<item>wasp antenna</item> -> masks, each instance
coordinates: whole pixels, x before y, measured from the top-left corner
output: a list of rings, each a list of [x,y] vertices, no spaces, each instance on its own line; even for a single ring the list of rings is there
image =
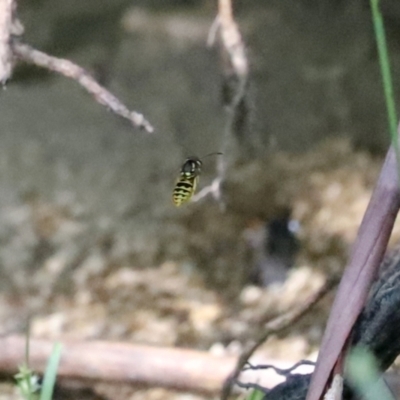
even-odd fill
[[[212,152],[214,153],[210,153],[200,158],[203,159],[210,156],[215,155],[223,155],[223,153],[221,152]]]

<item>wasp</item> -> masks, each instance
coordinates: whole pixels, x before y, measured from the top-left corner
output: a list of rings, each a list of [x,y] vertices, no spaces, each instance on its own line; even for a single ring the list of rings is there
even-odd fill
[[[181,168],[179,178],[178,178],[173,191],[173,200],[174,204],[178,207],[184,203],[188,202],[191,198],[195,192],[201,172],[202,166],[202,160],[207,157],[213,155],[221,155],[222,153],[218,152],[216,153],[211,153],[201,158],[195,156],[187,158]]]

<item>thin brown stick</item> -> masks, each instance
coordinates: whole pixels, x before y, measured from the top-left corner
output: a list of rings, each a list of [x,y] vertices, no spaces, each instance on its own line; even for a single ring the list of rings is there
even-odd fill
[[[229,374],[234,368],[237,358],[230,356],[215,356],[208,352],[184,349],[149,346],[128,343],[100,341],[75,341],[62,341],[62,353],[57,375],[61,382],[71,379],[85,386],[91,386],[96,382],[133,385],[151,387],[160,387],[212,396],[216,395]],[[286,360],[279,360],[265,359],[259,356],[254,356],[250,361],[252,365],[268,364],[275,367],[271,370],[250,368],[239,378],[243,381],[256,383],[265,388],[271,388],[278,384],[282,381],[280,370],[293,370],[293,363]],[[26,338],[21,336],[0,337],[0,373],[2,377],[14,375],[25,358]],[[30,338],[29,367],[36,373],[43,374],[55,342],[48,340]],[[398,394],[400,385],[399,377],[389,373],[390,385]],[[296,364],[298,373],[306,374],[307,372],[301,365],[306,363],[301,362]]]
[[[12,71],[12,52],[10,46],[10,41],[12,29],[12,19],[14,4],[13,0],[0,0],[0,83],[4,84],[10,76]]]
[[[95,382],[120,383],[150,387],[162,387],[177,390],[194,392],[210,395],[218,394],[223,383],[234,367],[237,358],[232,356],[219,356],[213,355],[208,352],[185,349],[150,346],[128,343],[100,341],[63,341],[61,359],[57,374],[58,378],[78,380],[84,384],[91,384]],[[2,376],[15,374],[25,358],[26,337],[12,336],[0,338],[0,372]],[[29,347],[29,367],[37,373],[43,373],[45,369],[53,347],[53,341],[30,338]],[[262,371],[246,371],[245,376],[246,381],[259,382],[267,387],[272,387],[279,383],[280,379],[273,372],[269,373]],[[263,359],[259,357],[251,361],[255,363],[264,363],[273,364],[285,370],[291,366],[289,362],[280,360]]]
[[[219,18],[221,39],[223,47],[229,56],[230,65],[235,75],[241,79],[242,86],[246,86],[248,75],[248,64],[245,47],[239,28],[234,19],[231,0],[219,0],[218,4],[219,8]],[[237,97],[232,104],[239,102],[244,95],[244,91],[237,91],[236,95]]]
[[[400,207],[400,194],[398,182],[396,157],[392,146],[388,152],[377,183],[366,211],[348,264],[343,274],[329,318],[322,342],[315,371],[313,375],[307,395],[307,400],[318,400],[322,397],[335,365],[338,361],[354,324],[363,307],[372,283],[377,273],[385,252],[396,217]]]
[[[97,102],[107,107],[114,113],[129,120],[135,127],[145,130],[150,133],[154,131],[153,126],[145,119],[143,115],[135,111],[130,111],[122,102],[106,89],[102,86],[83,68],[66,59],[57,58],[35,49],[29,45],[16,41],[12,41],[11,46],[14,55],[21,60],[63,75],[74,80],[85,89],[88,93],[92,95]]]
[[[147,346],[128,343],[123,343],[100,341],[63,341],[61,359],[57,374],[61,378],[110,382],[121,382],[152,387],[160,387],[206,393],[215,393],[234,365],[235,357],[217,357],[205,352],[183,349]],[[26,343],[24,337],[18,336],[13,336],[0,339],[1,350],[0,355],[0,373],[13,374],[24,360]],[[30,338],[29,367],[39,373],[43,373],[54,344],[51,341]]]
[[[245,365],[260,345],[262,345],[270,335],[281,331],[291,326],[295,323],[311,310],[312,307],[337,285],[338,281],[338,277],[334,277],[327,280],[322,286],[322,287],[313,294],[300,306],[281,315],[267,323],[258,337],[251,343],[245,347],[238,361],[234,370],[230,376],[225,382],[221,394],[221,400],[227,400],[232,392],[233,386]]]
[[[223,65],[224,85],[230,88],[231,94],[223,101],[227,112],[227,117],[222,140],[222,146],[221,150],[224,156],[217,159],[217,176],[210,185],[206,187],[193,197],[193,201],[198,201],[210,194],[218,201],[223,209],[225,208],[221,192],[221,185],[225,178],[227,167],[227,158],[233,149],[234,133],[236,121],[241,120],[242,105],[245,98],[248,81],[249,69],[245,45],[238,26],[234,18],[231,0],[218,0],[218,14],[211,28],[208,42],[214,41],[218,34]]]

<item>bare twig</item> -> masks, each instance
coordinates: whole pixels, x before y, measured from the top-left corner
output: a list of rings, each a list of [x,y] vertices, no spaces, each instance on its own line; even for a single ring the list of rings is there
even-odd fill
[[[235,363],[235,357],[218,357],[205,352],[184,349],[150,346],[118,342],[94,341],[62,341],[63,353],[57,374],[61,378],[126,383],[141,385],[171,388],[206,393],[215,393]],[[14,373],[24,359],[25,353],[25,338],[20,336],[0,337],[0,343],[3,350],[0,355],[0,373]],[[47,360],[53,347],[52,341],[30,338],[30,368],[40,373],[44,371]]]
[[[11,46],[14,55],[21,60],[58,73],[76,81],[90,94],[94,97],[97,102],[109,108],[114,113],[129,120],[135,127],[145,130],[150,133],[154,131],[153,126],[145,119],[143,115],[135,111],[130,111],[122,102],[106,89],[99,84],[86,70],[70,61],[66,59],[62,59],[46,54],[18,41],[12,41]]]
[[[209,195],[211,193],[216,200],[220,200],[221,191],[220,193],[221,178],[219,177],[218,177],[213,180],[211,184],[205,187],[201,190],[195,195],[193,197],[191,201],[196,202]]]
[[[13,0],[0,0],[0,83],[4,84],[10,76],[12,71],[12,52],[10,46],[10,40],[12,32],[13,10],[15,6]]]
[[[236,91],[236,98],[231,103],[232,106],[236,106],[244,95],[244,90],[247,83],[248,73],[248,64],[245,47],[240,31],[233,17],[233,14],[231,0],[219,0],[219,13],[220,33],[223,49],[228,53],[229,59],[229,64],[226,66],[231,68],[231,71],[226,70],[225,75],[229,72],[233,73],[240,79],[241,89]]]
[[[221,185],[224,180],[226,175],[228,154],[234,151],[230,147],[233,145],[235,133],[239,135],[243,135],[243,110],[248,80],[249,69],[245,46],[238,26],[234,19],[231,0],[219,0],[218,5],[218,14],[211,27],[207,44],[212,45],[219,32],[221,54],[223,62],[223,70],[224,80],[223,85],[228,95],[224,97],[224,104],[227,114],[226,122],[222,140],[222,151],[225,155],[217,160],[217,176],[210,185],[202,190],[192,201],[198,201],[206,196],[210,194],[219,202],[222,208],[226,208],[221,195]]]
[[[302,305],[295,309],[291,310],[269,322],[264,328],[262,332],[256,340],[245,347],[238,361],[234,370],[230,376],[225,382],[221,394],[221,400],[227,400],[231,393],[233,386],[245,365],[247,364],[249,359],[257,349],[269,336],[285,329],[291,326],[301,318],[321,299],[338,284],[338,277],[333,277],[335,278],[328,279],[322,287],[308,298]]]
[[[216,394],[234,366],[237,358],[233,356],[213,355],[208,352],[178,348],[160,347],[128,343],[105,341],[79,341],[63,340],[63,352],[57,374],[60,379],[72,379],[89,385],[95,382],[121,383],[151,387],[162,387],[177,390],[201,393],[210,396]],[[26,337],[20,336],[0,337],[0,376],[15,374],[25,357]],[[38,373],[43,373],[53,347],[52,341],[30,338],[29,349],[29,367]],[[261,373],[257,371],[246,371],[246,378],[250,381],[259,382],[267,387],[272,387],[279,383],[279,379],[273,374]],[[253,363],[263,362],[277,365],[283,369],[291,366],[287,361],[267,359],[257,359]]]

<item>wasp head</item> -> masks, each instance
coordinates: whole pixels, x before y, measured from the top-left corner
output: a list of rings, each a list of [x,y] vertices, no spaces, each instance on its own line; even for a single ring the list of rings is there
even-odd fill
[[[202,163],[200,159],[196,157],[191,157],[186,160],[181,169],[181,175],[185,176],[186,177],[191,177],[194,175],[198,175],[201,171],[201,169]]]

